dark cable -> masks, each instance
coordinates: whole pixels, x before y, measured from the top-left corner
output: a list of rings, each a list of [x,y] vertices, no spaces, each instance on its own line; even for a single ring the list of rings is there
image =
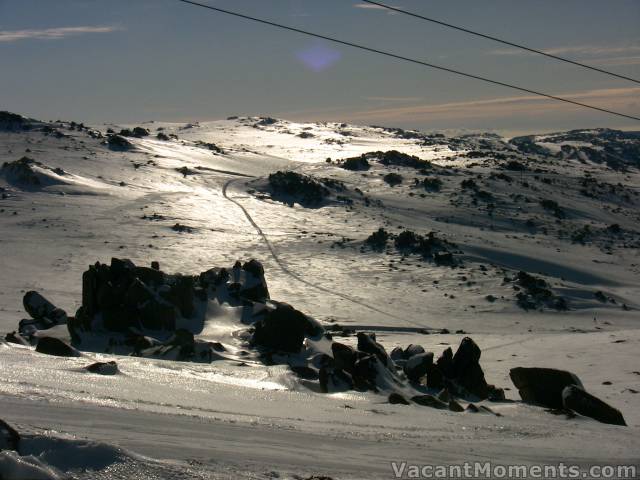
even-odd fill
[[[204,8],[260,23],[329,41],[393,58],[428,67],[470,78],[536,95],[590,109],[633,120],[640,121],[640,117],[625,114],[552,95],[472,74],[433,64],[388,52],[361,45],[292,27],[231,11],[189,0],[176,0],[183,3]]]
[[[555,55],[546,52],[498,38],[490,35],[485,34],[428,17],[396,7],[375,1],[371,0],[362,0],[363,2],[389,10],[407,15],[453,29],[477,36],[497,42],[554,59],[608,75],[640,84],[639,80],[602,69],[569,59]]]

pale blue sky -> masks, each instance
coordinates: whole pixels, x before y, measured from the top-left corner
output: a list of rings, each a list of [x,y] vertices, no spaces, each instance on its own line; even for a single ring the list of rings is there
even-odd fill
[[[138,122],[148,120],[187,121],[223,118],[230,115],[268,114],[295,120],[331,120],[430,129],[463,128],[519,132],[602,126],[640,129],[639,123],[541,100],[535,100],[517,92],[263,26],[186,5],[173,0],[0,0],[0,108],[46,119],[61,118],[89,122]],[[356,0],[202,0],[203,2],[412,57],[635,115],[640,115],[640,85],[613,78],[510,49],[502,45],[397,14],[365,7]],[[463,0],[395,0],[391,4],[640,79],[640,0]]]

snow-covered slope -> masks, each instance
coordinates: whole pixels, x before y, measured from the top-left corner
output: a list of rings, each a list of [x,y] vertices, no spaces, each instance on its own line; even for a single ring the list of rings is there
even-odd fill
[[[487,457],[505,463],[637,463],[640,449],[640,376],[637,361],[639,314],[640,183],[637,134],[604,130],[504,139],[488,134],[454,136],[331,123],[300,124],[258,116],[187,125],[162,123],[87,128],[76,123],[43,123],[6,117],[0,124],[0,206],[0,332],[17,330],[25,291],[36,290],[73,316],[81,303],[82,275],[89,265],[120,256],[143,266],[157,260],[164,271],[197,274],[212,267],[256,258],[263,263],[272,298],[286,301],[331,328],[372,331],[388,351],[398,345],[419,344],[437,355],[469,334],[483,350],[481,362],[489,382],[507,389],[507,399],[520,399],[507,374],[513,366],[557,367],[575,372],[590,391],[622,411],[629,428],[611,427],[582,417],[570,420],[518,402],[489,404],[500,416],[446,412],[417,406],[389,405],[385,396],[358,392],[322,394],[307,388],[287,367],[227,361],[197,364],[90,353],[78,358],[53,358],[16,344],[0,344],[2,418],[39,437],[86,436],[106,459],[99,476],[50,457],[44,463],[82,478],[122,478],[130,468],[149,469],[148,477],[205,478],[252,476],[332,475],[338,478],[390,478],[392,460],[455,463]],[[399,249],[394,241],[406,230],[426,237],[431,231],[447,248],[454,266],[444,265],[412,244]],[[320,183],[318,199],[303,198],[268,179],[276,171],[290,171]],[[92,361],[117,359],[120,375],[92,376],[81,368]],[[165,463],[128,453],[104,454],[93,442],[110,442]],[[214,324],[206,334],[224,342],[233,326]],[[521,271],[545,282],[544,295],[530,290]],[[381,227],[390,235],[383,246],[366,240]],[[344,161],[364,154],[368,167],[357,170],[343,168],[362,161]],[[55,327],[50,333],[66,338],[66,328]],[[346,335],[340,341],[354,346],[356,338]],[[124,136],[105,136],[127,127]]]

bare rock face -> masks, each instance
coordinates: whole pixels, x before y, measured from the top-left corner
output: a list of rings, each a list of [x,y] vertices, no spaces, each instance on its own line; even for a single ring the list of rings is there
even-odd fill
[[[543,406],[550,408],[559,409],[563,409],[563,391],[565,387],[573,385],[583,388],[582,384],[578,377],[572,373],[567,371],[547,368],[527,368],[519,367],[510,370],[510,377],[514,384],[518,389],[522,400],[526,402]]]
[[[589,417],[603,423],[622,426],[627,425],[621,412],[598,398],[590,394],[580,387],[575,385],[569,385],[562,390],[562,402],[565,409],[573,411],[581,415]]]

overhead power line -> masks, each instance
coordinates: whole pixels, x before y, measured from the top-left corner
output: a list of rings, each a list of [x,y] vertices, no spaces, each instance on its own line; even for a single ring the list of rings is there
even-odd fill
[[[640,121],[640,117],[634,116],[587,104],[507,83],[437,65],[385,51],[324,35],[277,23],[263,19],[220,8],[190,0],[176,0],[183,3],[203,8],[274,27],[329,41],[335,43],[355,48],[412,63],[470,78],[488,83],[505,87],[523,92],[573,105],[590,109],[633,120]]]
[[[449,28],[487,39],[513,47],[577,66],[608,75],[636,83],[640,85],[640,80],[629,77],[586,64],[529,47],[475,31],[422,15],[376,1],[370,0],[361,0],[364,2],[391,11],[404,14],[413,17],[443,26]]]

